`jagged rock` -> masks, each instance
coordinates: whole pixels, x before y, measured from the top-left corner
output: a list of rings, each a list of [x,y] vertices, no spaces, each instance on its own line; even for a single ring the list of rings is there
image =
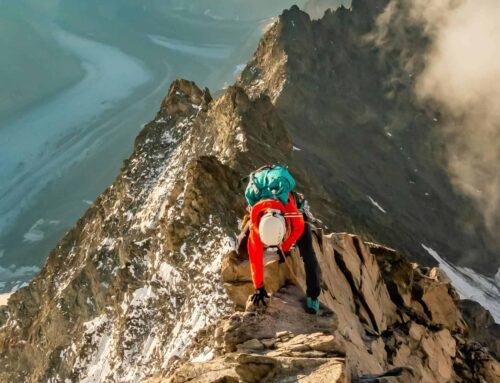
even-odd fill
[[[364,376],[360,378],[355,382],[359,383],[415,383],[419,382],[416,378],[412,368],[404,367],[399,367],[378,375],[372,375]]]
[[[296,155],[309,166],[311,175],[325,188],[334,208],[333,214],[327,213],[326,223],[340,231],[362,233],[394,248],[400,249],[422,263],[436,264],[436,260],[421,248],[423,238],[439,245],[439,251],[452,263],[470,267],[492,277],[500,266],[499,247],[495,232],[484,229],[482,213],[472,203],[457,193],[444,164],[441,145],[448,144],[441,133],[445,119],[451,117],[437,105],[424,103],[414,94],[416,80],[425,68],[425,59],[434,42],[422,23],[418,23],[404,0],[359,0],[352,2],[350,10],[343,7],[325,13],[321,20],[313,20],[296,6],[285,11],[262,39],[255,53],[237,82],[252,98],[266,93],[275,105],[287,129],[300,150]],[[324,10],[328,0],[311,0],[307,7],[314,10],[315,5]],[[381,210],[369,200],[376,200]],[[482,254],[467,257],[462,254]],[[436,116],[440,116],[439,123],[435,123]]]
[[[237,217],[241,216],[245,208],[240,182],[241,177],[260,163],[289,157],[292,149],[291,142],[268,96],[250,99],[240,87],[230,87],[218,100],[212,100],[207,90],[201,91],[190,81],[178,80],[173,83],[155,120],[146,125],[137,138],[131,158],[126,161],[116,182],[105,191],[52,252],[41,272],[28,287],[15,292],[0,315],[0,381],[47,381],[53,378],[78,380],[94,374],[111,381],[137,381],[160,370],[162,365],[174,368],[188,345],[196,346],[196,338],[201,329],[229,311],[231,305],[223,291],[219,274],[221,255],[229,250]],[[274,137],[278,143],[270,154],[261,146],[264,137]],[[92,360],[100,367],[88,370]]]
[[[235,369],[243,382],[253,383],[266,382],[268,381],[276,375],[278,369],[280,368],[279,363],[276,359],[269,357],[258,355],[241,354],[236,358],[237,365]]]
[[[496,357],[498,360],[500,357],[500,324],[496,324],[491,314],[478,303],[471,300],[461,300],[458,305],[469,328],[469,333],[470,337],[488,348]]]
[[[283,288],[272,297],[270,306],[262,313],[236,313],[228,321],[225,328],[225,338],[226,350],[230,351],[252,338],[262,339],[273,336],[279,340],[269,355],[275,358],[295,358],[291,366],[312,367],[332,355],[345,356],[350,375],[363,381],[382,382],[446,382],[467,376],[478,376],[476,371],[486,371],[481,376],[495,370],[496,364],[487,358],[483,363],[477,358],[469,366],[455,367],[472,352],[468,350],[458,356],[458,342],[462,342],[461,350],[468,344],[463,338],[466,328],[457,305],[456,294],[446,278],[440,271],[433,268],[423,270],[412,264],[394,250],[370,243],[366,245],[356,237],[348,234],[334,234],[326,236],[319,231],[314,236],[314,245],[322,271],[323,289],[319,300],[335,313],[335,326],[316,332],[306,318],[298,320],[299,316],[305,314],[292,308],[300,308],[300,300],[289,293],[291,287],[283,287],[293,283],[304,289],[305,284],[304,273],[298,254],[294,253],[286,265],[278,265],[278,269],[265,269],[266,278],[275,279],[273,289]],[[231,273],[223,272],[227,286],[231,286],[231,296],[238,296],[235,290],[241,288],[231,278],[250,278],[250,272],[245,260],[241,258],[233,264]],[[281,278],[279,266],[288,271],[288,280]],[[283,300],[297,299],[294,305],[284,305]],[[236,254],[230,253],[225,258],[234,258]]]
[[[261,340],[262,344],[267,348],[270,349],[274,348],[275,345],[277,341],[277,339],[276,338],[264,339],[266,338],[262,339]]]
[[[264,349],[265,347],[263,343],[257,339],[251,339],[247,341],[246,341],[241,344],[240,343],[237,347],[238,351],[243,351],[247,350],[254,351],[259,351]]]
[[[254,289],[253,283],[251,277],[251,272],[248,258],[243,258],[237,254],[233,249],[223,258],[221,272],[223,282],[228,295],[235,304],[241,308],[245,308],[249,295],[253,293]],[[271,255],[265,258],[264,264],[265,272],[265,277],[264,281],[267,291],[271,293],[278,291],[291,277],[287,267],[280,267],[276,256]]]
[[[420,303],[424,306],[424,311],[429,315],[429,319],[434,323],[444,326],[452,330],[465,331],[466,326],[460,311],[457,308],[457,301],[454,294],[450,294],[450,289],[453,289],[450,283],[445,283],[438,280],[432,280],[424,278],[417,278],[414,290]]]
[[[189,363],[184,365],[175,372],[177,373],[167,380],[159,379],[158,382],[169,383],[185,383],[189,382],[196,383],[238,383],[239,379],[234,370],[229,367],[226,367],[221,361],[216,361],[212,362],[207,362],[202,364],[198,363]]]
[[[252,339],[267,339],[276,337],[282,339],[287,333],[294,334],[304,334],[305,327],[309,333],[328,332],[334,332],[337,323],[335,317],[312,317],[305,312],[300,301],[300,294],[295,287],[290,286],[289,288],[282,290],[273,296],[267,308],[262,314],[245,312],[235,312],[224,325],[224,339],[227,351],[231,351],[235,350],[237,345]],[[295,302],[289,300],[294,298]]]
[[[207,363],[207,371],[212,371],[213,366],[218,366],[227,375],[227,367],[233,370],[242,382],[291,381],[300,377],[301,381],[311,382],[348,383],[350,374],[342,356],[345,352],[343,344],[334,336],[336,321],[331,318],[314,317],[304,312],[300,299],[301,293],[297,287],[290,286],[279,291],[270,301],[267,310],[259,313],[254,312],[250,313],[236,312],[222,325],[226,347],[225,354]],[[185,366],[178,371],[182,380]],[[201,377],[197,376],[192,382],[198,382]],[[268,337],[272,332],[273,338]],[[250,334],[254,337],[249,339]],[[176,380],[177,371],[174,375]]]

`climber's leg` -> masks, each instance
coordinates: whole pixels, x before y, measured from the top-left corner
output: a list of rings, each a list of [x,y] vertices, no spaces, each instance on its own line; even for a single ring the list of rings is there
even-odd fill
[[[306,221],[303,235],[296,241],[303,259],[306,274],[307,296],[314,300],[318,298],[320,294],[320,277],[319,266],[315,252],[313,247],[311,227],[309,223]]]

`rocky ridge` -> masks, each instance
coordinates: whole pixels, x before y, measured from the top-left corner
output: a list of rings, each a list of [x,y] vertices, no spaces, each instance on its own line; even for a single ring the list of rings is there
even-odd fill
[[[219,270],[222,257],[232,245],[238,218],[244,209],[239,182],[243,173],[265,160],[289,159],[291,143],[273,106],[266,96],[251,101],[239,87],[230,87],[218,100],[213,100],[207,90],[200,90],[192,82],[180,80],[173,83],[154,121],[146,125],[136,141],[133,155],[127,160],[114,184],[108,188],[51,253],[43,269],[26,288],[19,289],[0,310],[0,381],[37,382],[82,381],[136,381],[160,369],[168,369],[200,330],[229,310],[230,305],[220,282]],[[270,156],[257,147],[263,136],[281,138]]]
[[[274,293],[267,308],[246,312],[240,311],[221,321],[211,332],[212,336],[197,345],[198,358],[186,363],[167,379],[156,377],[148,382],[186,383],[245,382],[399,382],[403,383],[470,382],[500,382],[500,363],[478,344],[468,339],[468,328],[459,309],[457,294],[444,273],[437,268],[424,268],[410,263],[394,250],[371,243],[365,243],[356,236],[344,233],[324,235],[322,231],[316,231],[314,245],[321,265],[323,285],[320,298],[323,307],[318,316],[312,317],[303,311],[305,278],[299,254],[295,252],[285,265],[279,265],[277,259],[269,259],[266,265],[266,285]],[[224,258],[221,271],[226,291],[237,307],[244,308],[251,286],[248,261],[232,250]]]
[[[303,273],[297,253],[287,270],[270,261],[268,273],[276,295],[265,313],[233,313],[231,298],[240,307],[251,288],[247,264],[236,257],[233,250],[238,218],[244,210],[241,177],[264,162],[281,161],[292,165],[300,187],[309,197],[314,213],[326,223],[335,222],[343,213],[309,172],[308,162],[298,158],[277,101],[281,93],[258,92],[263,83],[250,88],[246,85],[230,87],[214,101],[209,92],[184,79],[173,82],[156,118],[138,135],[132,156],[124,164],[119,176],[55,248],[34,281],[11,296],[7,306],[0,307],[0,382],[129,382],[166,380],[181,381],[209,378],[210,370],[219,382],[255,379],[250,373],[257,366],[261,372],[257,379],[287,379],[305,372],[318,379],[381,379],[396,375],[407,376],[408,370],[392,370],[400,365],[411,365],[413,377],[489,380],[487,373],[496,373],[497,364],[486,351],[467,340],[467,326],[456,306],[457,298],[445,277],[435,269],[414,268],[395,252],[346,234],[317,235],[316,247],[322,263],[323,281],[322,302],[328,315],[311,319],[302,312],[298,287],[303,285]],[[270,63],[269,82],[288,75],[282,64],[290,60],[280,49],[269,49],[269,56],[278,58]],[[441,370],[436,372],[429,355],[439,356]],[[269,42],[283,18],[266,37]],[[228,376],[216,377],[217,371],[226,369]],[[287,90],[275,83],[277,91]]]

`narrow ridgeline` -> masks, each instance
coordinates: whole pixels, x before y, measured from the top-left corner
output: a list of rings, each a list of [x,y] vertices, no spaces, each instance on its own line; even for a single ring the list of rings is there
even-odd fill
[[[296,251],[284,266],[275,259],[266,261],[266,286],[274,292],[267,308],[247,312],[239,311],[215,324],[210,332],[193,346],[192,352],[196,357],[183,365],[168,379],[153,379],[149,382],[185,383],[246,382],[308,382],[315,383],[374,382],[397,383],[500,382],[500,363],[480,345],[468,337],[469,329],[459,308],[457,294],[444,273],[437,268],[425,268],[409,262],[394,250],[371,243],[363,242],[359,237],[344,233],[326,235],[316,229],[314,245],[322,270],[322,308],[316,317],[303,312],[305,277],[302,262]],[[252,291],[249,262],[232,250],[224,257],[221,270],[225,288],[236,308],[244,309],[248,295]]]

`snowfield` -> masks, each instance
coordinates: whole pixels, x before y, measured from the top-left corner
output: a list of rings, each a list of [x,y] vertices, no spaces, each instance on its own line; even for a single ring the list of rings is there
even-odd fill
[[[489,310],[497,323],[500,323],[500,289],[493,281],[469,268],[455,266],[445,260],[433,249],[423,244],[420,245],[439,263],[439,267],[443,270],[450,279],[453,285],[460,295],[461,299],[470,299],[476,301]]]

